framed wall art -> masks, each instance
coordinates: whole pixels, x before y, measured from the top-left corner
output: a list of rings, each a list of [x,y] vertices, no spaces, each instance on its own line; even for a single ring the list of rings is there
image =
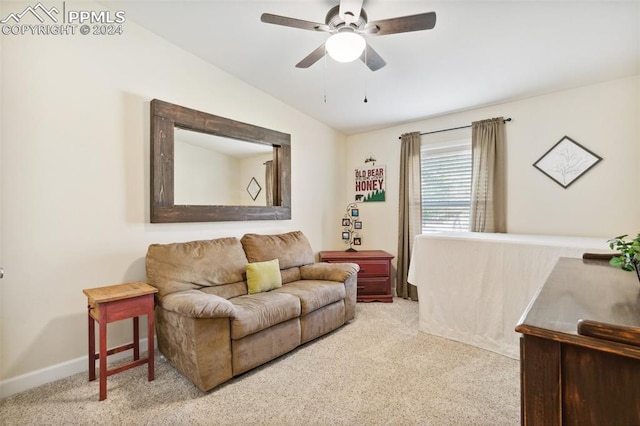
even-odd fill
[[[565,189],[597,164],[603,159],[566,135],[553,146],[532,165]]]
[[[372,166],[367,166],[355,169],[355,189],[354,202],[385,202],[386,185],[385,174],[386,167],[383,165],[376,166],[374,162]],[[375,161],[374,159],[368,160],[366,161]]]
[[[246,189],[253,201],[255,201],[260,192],[262,188],[261,187],[255,178],[256,177],[252,177]]]

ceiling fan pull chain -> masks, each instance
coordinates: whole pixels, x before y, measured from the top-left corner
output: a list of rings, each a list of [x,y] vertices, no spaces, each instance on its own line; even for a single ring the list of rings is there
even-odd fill
[[[327,93],[327,62],[326,45],[325,47],[324,66],[324,73],[323,71],[324,76],[323,80],[324,80],[323,86],[324,94],[324,102],[326,105]]]
[[[365,76],[364,77],[364,90],[365,94],[364,99],[364,103],[368,103],[367,94],[367,67],[366,69],[367,61],[367,48],[365,48],[364,53],[364,59],[365,67],[363,68]]]

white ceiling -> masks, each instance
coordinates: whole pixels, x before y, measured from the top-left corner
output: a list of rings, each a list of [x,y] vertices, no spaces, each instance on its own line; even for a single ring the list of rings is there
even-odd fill
[[[365,0],[364,6],[370,21],[433,11],[438,15],[434,30],[366,38],[367,42],[386,60],[387,66],[373,73],[359,61],[342,65],[330,59],[320,61],[308,69],[295,69],[295,64],[324,42],[328,34],[262,23],[259,16],[264,12],[323,23],[327,12],[338,0],[260,1],[179,1],[131,0],[101,2],[111,8],[125,10],[127,21],[133,21],[221,69],[345,134],[352,134],[482,106],[491,105],[632,75],[640,74],[640,0],[616,1],[532,1],[421,1]]]

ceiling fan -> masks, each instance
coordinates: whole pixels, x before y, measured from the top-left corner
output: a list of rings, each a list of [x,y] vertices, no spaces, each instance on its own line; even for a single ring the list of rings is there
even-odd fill
[[[347,62],[360,58],[370,70],[375,71],[385,66],[386,62],[371,46],[367,44],[362,35],[378,36],[392,34],[425,30],[435,28],[436,14],[432,12],[368,22],[366,13],[362,6],[364,0],[341,0],[338,5],[330,9],[323,24],[267,13],[261,14],[261,21],[267,23],[314,31],[326,32],[331,34],[330,38],[297,64],[296,68],[308,68],[328,53],[335,59],[342,62]],[[340,49],[351,45],[355,46],[349,55],[340,57]]]

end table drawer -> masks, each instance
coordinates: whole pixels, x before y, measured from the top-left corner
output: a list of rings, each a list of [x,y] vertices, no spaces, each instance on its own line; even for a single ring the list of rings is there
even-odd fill
[[[368,260],[359,260],[356,262],[360,265],[360,270],[357,277],[387,276],[390,274],[388,261]]]
[[[371,295],[386,294],[389,289],[389,283],[387,277],[379,277],[377,278],[368,278],[358,279],[357,285],[357,289],[358,295]]]

